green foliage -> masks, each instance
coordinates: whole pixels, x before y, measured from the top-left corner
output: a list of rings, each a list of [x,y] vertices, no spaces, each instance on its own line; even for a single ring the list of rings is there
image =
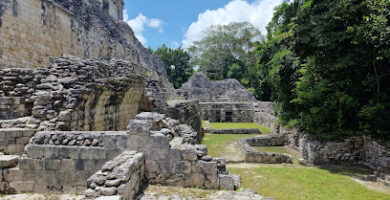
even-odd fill
[[[164,61],[166,70],[167,72],[169,81],[172,83],[175,88],[178,88],[190,78],[194,71],[192,65],[190,65],[189,60],[190,62],[190,57],[188,53],[184,50],[181,48],[173,49],[175,48],[168,48],[164,43],[164,45],[160,47],[155,51],[149,48],[149,52],[150,51],[157,55]]]
[[[293,50],[302,60],[306,60],[305,68],[295,90],[298,96],[294,101],[300,109],[299,122],[303,130],[323,138],[329,139],[358,134],[368,134],[383,137],[390,137],[390,52],[390,2],[373,0],[357,1],[349,0],[327,2],[315,1],[306,4],[300,11],[295,22]]]
[[[270,99],[275,101],[276,111],[283,124],[293,120],[301,130],[324,139],[337,139],[348,135],[367,134],[382,137],[390,137],[390,63],[390,0],[365,0],[361,1],[353,0],[328,1],[308,0],[296,0],[290,4],[284,3],[276,9],[273,19],[267,27],[268,33],[267,38],[255,50],[259,58],[258,67],[261,81],[262,99]]]
[[[254,93],[257,98],[261,92],[257,89],[260,84],[256,66],[256,54],[251,50],[258,44],[262,37],[259,31],[252,24],[245,22],[240,23],[233,23],[226,25],[211,26],[211,27],[207,29],[205,38],[199,41],[196,41],[189,49],[191,56],[191,63],[194,65],[199,65],[200,67],[199,71],[203,72],[212,80],[220,80],[228,78],[234,78],[241,82],[249,91]]]

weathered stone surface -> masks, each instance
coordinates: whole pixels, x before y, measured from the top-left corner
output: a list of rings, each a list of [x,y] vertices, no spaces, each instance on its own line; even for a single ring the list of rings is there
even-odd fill
[[[143,179],[145,160],[143,153],[138,153],[134,151],[123,151],[119,156],[103,165],[102,169],[96,173],[88,179],[88,188],[85,193],[85,198],[104,196],[111,196],[117,194],[126,199],[133,199],[138,192],[141,186]]]
[[[11,155],[0,155],[0,168],[2,169],[6,168],[10,168],[15,167],[18,163],[19,156]]]
[[[285,146],[288,142],[288,134],[278,135],[271,135],[273,134],[262,137],[257,137],[241,139],[237,140],[239,145],[244,154],[246,163],[247,162],[260,163],[273,164],[288,163],[292,163],[292,156],[288,154],[281,153],[265,152],[259,152],[253,149],[252,146]]]

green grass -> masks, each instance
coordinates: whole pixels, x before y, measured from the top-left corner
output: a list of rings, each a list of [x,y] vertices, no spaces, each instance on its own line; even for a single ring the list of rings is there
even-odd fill
[[[290,154],[290,152],[283,146],[268,146],[270,147],[266,146],[268,147],[253,147],[256,151],[263,152],[268,152],[279,153],[283,153]]]
[[[311,167],[305,167],[297,165],[269,165],[253,164],[253,167],[247,167],[243,168],[238,165],[228,165],[229,173],[241,175],[243,187],[253,189],[263,196],[268,197],[272,197],[278,200],[390,200],[390,195],[372,190],[354,181],[348,174],[357,172],[346,169],[323,169]],[[241,164],[245,165],[249,164]]]
[[[268,134],[270,133],[270,129],[266,127],[259,124],[253,123],[210,123],[211,128],[216,129],[258,129],[264,134]]]
[[[246,134],[248,135],[232,134],[220,134],[216,135],[210,134],[206,134],[203,139],[201,144],[207,145],[208,149],[208,154],[214,157],[224,157],[229,154],[234,153],[232,149],[227,148],[227,145],[241,138],[248,138],[253,137],[259,135],[254,135]]]
[[[352,177],[357,177],[363,174],[368,174],[368,172],[359,168],[335,167],[329,168],[311,167],[299,165],[295,160],[294,164],[277,164],[273,165],[263,164],[250,164],[246,163],[238,164],[230,164],[227,166],[230,173],[233,174],[241,175],[243,187],[253,189],[263,196],[268,197],[272,197],[277,200],[390,200],[390,194],[375,191],[353,180]],[[216,157],[225,157],[232,154],[234,150],[228,148],[228,144],[240,138],[246,138],[255,136],[253,135],[214,135],[206,134],[201,144],[208,145],[209,155]],[[286,147],[256,147],[257,150],[261,151],[283,153],[288,153],[293,156]],[[297,159],[294,155],[294,159]]]

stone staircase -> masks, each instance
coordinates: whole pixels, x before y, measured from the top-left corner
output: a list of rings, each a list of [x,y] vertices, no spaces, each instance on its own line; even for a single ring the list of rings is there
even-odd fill
[[[20,157],[21,156],[13,155],[0,155],[0,190],[8,194],[13,194],[26,192],[30,192],[32,191],[32,187],[33,185],[31,181],[21,181],[22,179],[22,174],[18,167],[18,161]]]
[[[31,137],[35,134],[36,130],[39,126],[40,120],[36,119],[31,116],[31,107],[32,107],[24,97],[9,96],[7,97],[0,97],[0,151],[6,154],[11,154],[22,155],[24,152],[24,148],[28,143]]]

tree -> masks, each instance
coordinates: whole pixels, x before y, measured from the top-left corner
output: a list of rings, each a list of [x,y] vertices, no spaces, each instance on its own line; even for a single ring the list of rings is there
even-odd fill
[[[323,138],[337,138],[341,136],[360,134],[368,134],[376,136],[390,137],[390,23],[390,2],[386,0],[365,0],[361,1],[353,0],[327,1],[319,1],[311,0],[302,5],[295,22],[293,50],[301,59],[307,61],[302,71],[302,76],[295,90],[298,95],[294,101],[300,108],[299,122],[303,130]]]
[[[203,72],[212,80],[220,80],[228,78],[234,78],[238,80],[252,92],[254,92],[257,97],[255,88],[258,84],[258,80],[255,68],[256,62],[256,55],[252,51],[254,47],[258,44],[262,37],[259,30],[257,29],[251,24],[247,22],[241,22],[239,23],[233,23],[226,25],[222,25],[212,26],[207,29],[206,35],[202,40],[194,42],[193,46],[189,47],[189,51],[191,56],[191,64],[200,66],[199,70]]]
[[[275,101],[276,112],[282,123],[295,122],[302,132],[314,135],[321,139],[337,139],[348,136],[364,134],[373,136],[390,138],[390,0],[350,0],[330,1],[308,0],[296,0],[291,3],[284,3],[277,7],[272,20],[267,27],[268,33],[267,37],[255,50],[259,58],[258,66],[261,82],[262,99],[268,96]]]
[[[164,44],[155,51],[152,52],[157,55],[164,61],[166,70],[167,72],[169,81],[172,83],[175,88],[178,88],[190,78],[193,73],[193,68],[190,64],[190,57],[188,53],[180,47],[176,49],[172,48],[169,48]]]

